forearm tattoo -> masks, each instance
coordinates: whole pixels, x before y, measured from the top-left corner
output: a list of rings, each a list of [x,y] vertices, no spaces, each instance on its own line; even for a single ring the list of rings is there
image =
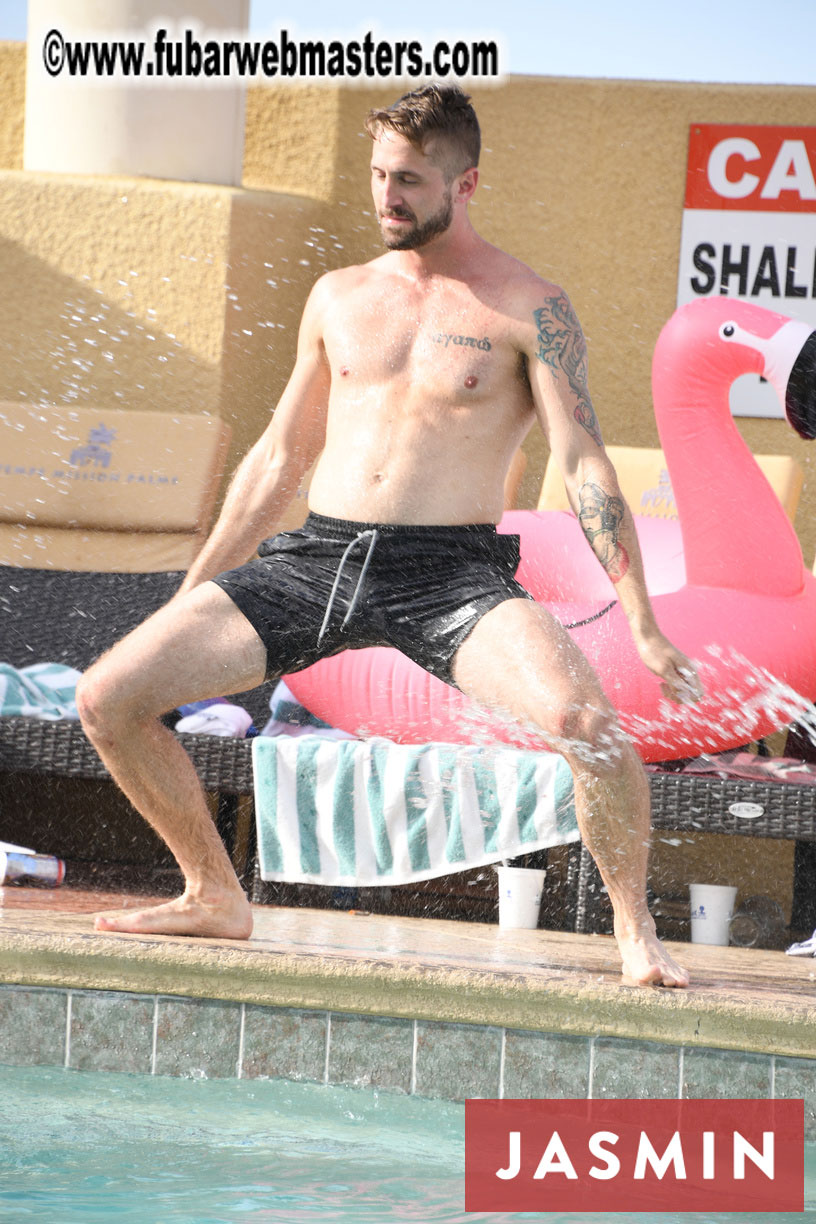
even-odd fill
[[[557,372],[564,371],[577,401],[574,411],[575,420],[589,433],[598,446],[603,445],[599,424],[588,394],[587,383],[587,356],[585,340],[576,316],[564,293],[547,299],[544,306],[534,311],[538,339],[537,358]]]
[[[619,534],[625,511],[625,504],[620,497],[606,494],[600,486],[588,481],[582,485],[579,491],[579,521],[587,539],[613,583],[619,582],[629,569],[629,556],[619,541]]]

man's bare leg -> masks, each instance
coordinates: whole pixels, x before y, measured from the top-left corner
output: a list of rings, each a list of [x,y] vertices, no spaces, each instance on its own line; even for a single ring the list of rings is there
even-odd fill
[[[97,915],[95,926],[103,930],[248,938],[252,927],[251,910],[211,816],[194,766],[175,735],[160,723],[160,715],[182,704],[250,688],[264,680],[267,652],[250,625],[221,588],[206,583],[162,609],[111,650],[84,675],[78,687],[77,702],[84,728],[120,788],[171,849],[184,875],[186,887],[182,897],[151,909]]]
[[[674,962],[658,939],[646,899],[647,862],[650,831],[650,799],[647,779],[633,746],[620,735],[616,721],[592,668],[561,626],[543,607],[531,601],[510,600],[487,612],[463,644],[456,657],[454,673],[458,687],[478,701],[539,726],[551,745],[564,755],[574,774],[576,817],[584,841],[598,867],[612,902],[615,932],[625,975],[639,983],[680,987],[688,985],[688,974]]]

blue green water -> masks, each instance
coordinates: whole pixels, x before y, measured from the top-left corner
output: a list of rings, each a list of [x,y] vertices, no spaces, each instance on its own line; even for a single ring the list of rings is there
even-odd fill
[[[38,1068],[0,1067],[0,1222],[8,1224],[233,1224],[278,1224],[317,1221],[339,1224],[466,1224],[470,1221],[498,1224],[537,1219],[559,1224],[604,1218],[550,1213],[464,1213],[464,1106],[366,1091],[273,1081],[190,1080]],[[805,1214],[616,1214],[615,1221],[712,1224],[816,1221],[816,1152],[807,1153]]]

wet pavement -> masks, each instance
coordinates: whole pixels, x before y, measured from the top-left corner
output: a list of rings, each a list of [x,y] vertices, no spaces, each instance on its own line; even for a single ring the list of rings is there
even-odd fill
[[[816,961],[778,952],[672,943],[667,947],[691,973],[691,988],[681,991],[637,987],[621,977],[613,938],[551,931],[504,931],[494,924],[368,914],[364,912],[254,906],[255,928],[250,941],[95,932],[91,915],[100,910],[141,906],[162,899],[91,890],[6,887],[0,890],[0,981],[17,984],[228,999],[283,1007],[316,1008],[598,1036],[602,1035],[816,1058]]]

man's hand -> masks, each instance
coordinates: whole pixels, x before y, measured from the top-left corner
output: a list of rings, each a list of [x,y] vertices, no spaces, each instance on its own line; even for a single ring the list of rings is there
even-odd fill
[[[659,632],[637,642],[638,651],[644,664],[661,679],[661,691],[665,697],[679,704],[689,704],[701,700],[703,696],[703,689],[695,665]]]

